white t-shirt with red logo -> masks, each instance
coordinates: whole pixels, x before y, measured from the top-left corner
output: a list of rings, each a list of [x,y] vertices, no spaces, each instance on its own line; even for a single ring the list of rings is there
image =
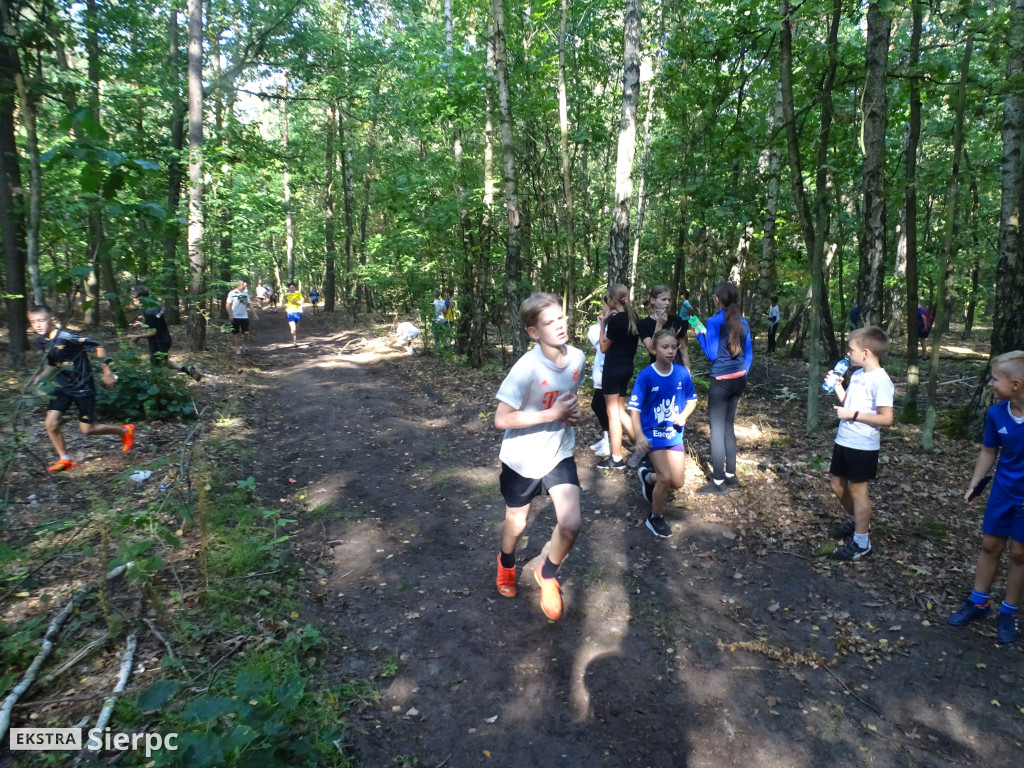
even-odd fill
[[[513,366],[495,397],[515,410],[531,412],[549,409],[560,395],[567,393],[575,394],[583,379],[585,356],[582,351],[570,346],[566,346],[566,364],[558,367],[544,355],[538,343]],[[573,455],[575,432],[560,419],[528,427],[505,430],[499,457],[502,462],[523,477],[536,479],[544,477],[561,461]]]

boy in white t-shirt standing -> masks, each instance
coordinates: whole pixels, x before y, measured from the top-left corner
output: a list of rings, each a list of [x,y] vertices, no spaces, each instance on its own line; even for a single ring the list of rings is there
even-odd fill
[[[249,351],[250,329],[250,322],[248,313],[249,303],[249,298],[246,281],[240,279],[232,290],[227,295],[225,303],[226,310],[232,319],[232,338],[234,351],[236,356]]]
[[[848,389],[838,382],[834,391],[841,405],[833,407],[840,421],[830,466],[831,488],[844,508],[852,517],[832,533],[832,538],[849,540],[833,553],[833,559],[844,561],[863,559],[872,553],[869,532],[872,512],[867,483],[876,477],[880,445],[880,429],[893,423],[893,407],[894,385],[879,361],[887,350],[889,339],[883,330],[873,325],[852,331],[848,337],[848,356],[852,365],[860,368],[853,373]],[[835,378],[835,374],[830,372],[825,379]]]
[[[513,367],[499,388],[494,423],[496,428],[505,430],[499,456],[502,463],[500,486],[506,507],[497,566],[497,589],[504,597],[516,596],[515,550],[526,526],[531,499],[546,491],[552,500],[557,521],[544,562],[539,565],[534,575],[541,589],[541,607],[547,617],[555,621],[562,616],[561,591],[557,576],[558,568],[573,546],[581,524],[579,480],[573,454],[575,437],[574,426],[582,416],[576,394],[583,378],[585,356],[582,351],[568,345],[567,325],[560,298],[551,293],[534,293],[521,304],[520,318],[530,338],[537,342]]]

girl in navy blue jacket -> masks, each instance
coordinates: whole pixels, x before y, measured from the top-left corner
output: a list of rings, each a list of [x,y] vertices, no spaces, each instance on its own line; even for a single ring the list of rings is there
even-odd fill
[[[739,305],[739,289],[732,283],[727,282],[720,285],[715,292],[716,313],[706,321],[706,333],[698,333],[697,338],[704,353],[711,364],[711,381],[708,400],[711,446],[712,480],[698,492],[702,493],[725,494],[731,489],[739,486],[736,470],[736,444],[734,421],[738,401],[746,385],[746,377],[752,363],[752,344],[748,322],[743,318]]]

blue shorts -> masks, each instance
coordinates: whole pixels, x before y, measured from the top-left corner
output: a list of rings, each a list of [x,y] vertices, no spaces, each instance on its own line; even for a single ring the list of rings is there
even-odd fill
[[[288,312],[287,315],[287,320],[290,322],[294,322],[299,323],[302,319],[302,313]]]
[[[1020,498],[1014,500],[994,488],[989,496],[986,506],[982,527],[982,531],[986,534],[998,538],[1010,538],[1016,541],[1024,543],[1024,512]]]

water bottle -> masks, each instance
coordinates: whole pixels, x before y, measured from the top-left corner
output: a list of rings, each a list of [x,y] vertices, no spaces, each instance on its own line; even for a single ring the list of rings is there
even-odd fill
[[[697,316],[694,314],[689,317],[688,321],[690,325],[694,330],[696,334],[706,333],[706,328]]]
[[[851,364],[849,357],[845,357],[838,361],[835,365],[831,372],[827,375],[825,380],[822,385],[823,391],[831,393],[842,379],[849,368]]]
[[[630,468],[638,468],[648,453],[650,449],[634,449],[628,458],[627,463]]]

